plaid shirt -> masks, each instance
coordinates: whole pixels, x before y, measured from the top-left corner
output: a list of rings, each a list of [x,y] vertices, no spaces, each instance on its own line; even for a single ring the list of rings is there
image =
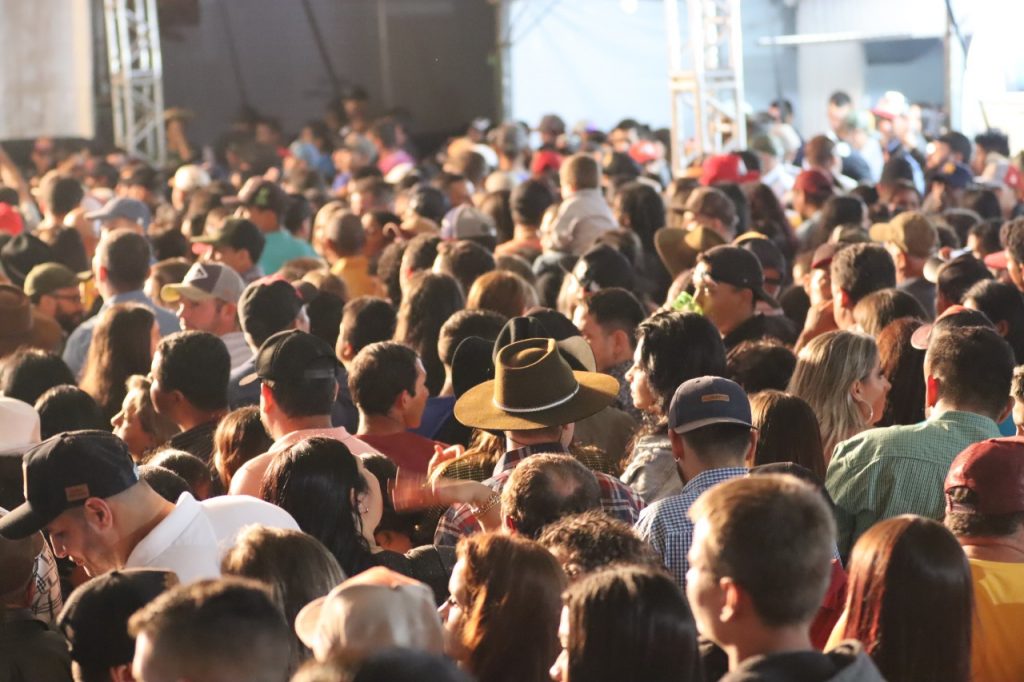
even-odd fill
[[[688,515],[688,510],[702,493],[717,484],[747,474],[747,469],[740,467],[726,467],[705,470],[686,483],[681,492],[656,502],[642,512],[636,526],[637,533],[654,548],[681,588],[685,590],[689,548],[691,544],[694,525]]]
[[[594,472],[601,491],[601,507],[611,515],[630,524],[635,523],[643,507],[643,500],[627,486],[612,476],[598,472]],[[455,546],[462,537],[466,537],[482,531],[468,504],[456,504],[449,508],[440,519],[434,538],[434,545]],[[559,443],[545,443],[526,446],[508,451],[499,459],[494,468],[494,475],[484,483],[500,494],[513,470],[521,461],[534,454],[571,454]]]
[[[917,424],[868,430],[837,445],[827,470],[826,487],[835,504],[839,551],[845,559],[860,535],[876,522],[902,514],[916,514],[941,521],[945,512],[944,481],[953,460],[967,445],[987,439],[1001,437],[998,425],[986,416],[960,411],[945,411]]]

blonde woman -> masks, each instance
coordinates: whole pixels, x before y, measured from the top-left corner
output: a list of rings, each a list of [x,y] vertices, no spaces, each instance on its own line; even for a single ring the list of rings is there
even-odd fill
[[[835,445],[877,424],[882,417],[890,385],[883,372],[876,343],[867,335],[846,331],[832,331],[815,338],[799,352],[796,368],[787,391],[805,400],[818,418],[827,466]]]

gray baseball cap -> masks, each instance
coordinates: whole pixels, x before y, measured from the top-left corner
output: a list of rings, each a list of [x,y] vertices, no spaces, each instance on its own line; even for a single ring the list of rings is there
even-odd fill
[[[240,276],[229,266],[217,263],[197,262],[191,266],[181,283],[164,285],[160,293],[161,299],[167,303],[174,303],[183,298],[197,302],[212,299],[218,299],[231,304],[237,304],[245,285]]]
[[[87,213],[85,217],[90,220],[98,220],[103,221],[114,218],[125,218],[137,222],[144,230],[148,229],[152,218],[151,211],[145,203],[134,199],[123,197],[115,197],[106,203],[103,208],[98,211]]]

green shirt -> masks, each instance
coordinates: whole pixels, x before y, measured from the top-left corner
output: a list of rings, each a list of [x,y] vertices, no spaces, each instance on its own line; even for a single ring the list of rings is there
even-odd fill
[[[896,426],[868,430],[837,445],[827,470],[826,487],[836,506],[835,512],[838,529],[838,549],[846,560],[857,538],[876,522],[902,514],[916,514],[941,521],[945,510],[944,481],[953,460],[967,445],[1000,436],[998,425],[989,418],[970,412],[946,411],[917,424]]]
[[[294,237],[285,228],[281,228],[276,231],[264,234],[265,244],[263,252],[259,260],[259,265],[266,275],[272,275],[278,271],[284,263],[292,259],[304,257],[319,257],[309,243]]]

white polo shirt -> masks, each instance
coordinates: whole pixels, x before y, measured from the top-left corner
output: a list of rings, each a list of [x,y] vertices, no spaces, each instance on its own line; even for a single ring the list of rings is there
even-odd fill
[[[174,510],[135,546],[125,563],[125,568],[156,568],[174,571],[182,583],[189,583],[197,580],[221,577],[220,565],[223,554],[233,547],[239,531],[246,526],[254,524],[283,529],[300,530],[290,514],[276,506],[249,496],[218,497],[199,502],[186,492],[179,497]]]

